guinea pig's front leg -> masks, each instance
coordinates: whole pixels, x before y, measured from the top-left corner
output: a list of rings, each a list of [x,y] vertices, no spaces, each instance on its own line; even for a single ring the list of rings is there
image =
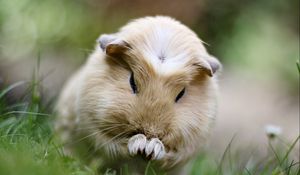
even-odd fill
[[[157,138],[153,138],[149,141],[147,141],[145,152],[147,157],[151,156],[151,159],[154,160],[158,160],[163,158],[165,154],[165,149],[163,143]]]
[[[130,155],[134,156],[138,154],[139,153],[143,155],[145,155],[146,158],[150,158],[152,160],[158,160],[163,158],[165,154],[165,149],[163,143],[157,138],[152,138],[149,140],[147,140],[146,136],[142,134],[137,134],[130,138],[128,142],[128,148]]]
[[[138,134],[133,136],[129,139],[128,144],[128,150],[130,155],[133,156],[137,155],[139,152],[142,153],[144,152],[147,142],[147,139],[145,135],[141,134]]]

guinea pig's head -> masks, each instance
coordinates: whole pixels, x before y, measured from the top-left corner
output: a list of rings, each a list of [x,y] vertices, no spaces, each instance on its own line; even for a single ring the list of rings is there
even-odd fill
[[[175,20],[165,17],[150,17],[136,20],[123,27],[118,33],[99,36],[99,45],[91,59],[86,66],[87,72],[80,96],[79,108],[81,121],[89,126],[95,134],[96,143],[99,148],[105,147],[110,153],[123,155],[127,153],[127,141],[136,134],[144,134],[148,139],[159,138],[165,146],[166,152],[180,152],[185,146],[192,150],[197,149],[203,142],[208,132],[216,112],[216,99],[217,89],[215,73],[220,68],[220,63],[207,53],[200,39],[189,29]]]

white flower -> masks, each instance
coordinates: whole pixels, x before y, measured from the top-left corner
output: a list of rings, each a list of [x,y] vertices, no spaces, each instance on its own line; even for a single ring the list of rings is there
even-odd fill
[[[266,125],[265,127],[265,131],[267,135],[269,138],[273,138],[281,134],[282,130],[281,127],[274,125]]]

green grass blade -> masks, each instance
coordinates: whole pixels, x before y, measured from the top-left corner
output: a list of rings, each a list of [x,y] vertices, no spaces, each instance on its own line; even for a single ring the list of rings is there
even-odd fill
[[[0,99],[4,97],[4,95],[5,95],[10,91],[15,88],[20,86],[26,83],[27,82],[21,81],[19,82],[17,82],[9,86],[3,90],[1,91],[0,95]]]
[[[149,175],[150,165],[151,167],[151,161],[149,161],[146,167],[145,171],[145,175]]]
[[[299,140],[300,138],[300,134],[293,143],[288,150],[280,163],[281,166],[285,160],[287,160],[289,155]]]
[[[50,117],[52,115],[43,113],[32,112],[20,111],[19,111],[12,111],[5,113],[0,116],[5,116],[13,114],[24,114],[31,115],[42,116],[46,116]]]

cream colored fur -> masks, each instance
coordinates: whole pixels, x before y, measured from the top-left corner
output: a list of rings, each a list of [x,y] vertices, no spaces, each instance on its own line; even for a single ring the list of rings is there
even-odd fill
[[[110,35],[129,45],[122,56],[113,58],[107,55],[111,50],[103,51],[98,45],[86,63],[69,81],[64,88],[57,103],[57,109],[58,115],[55,126],[57,131],[69,149],[76,146],[80,142],[86,142],[94,150],[91,154],[98,156],[109,166],[120,165],[132,161],[141,154],[149,154],[159,167],[169,171],[176,170],[185,164],[197,154],[205,144],[216,114],[217,100],[217,83],[215,74],[211,77],[211,60],[215,64],[219,64],[217,60],[210,56],[205,49],[200,39],[189,29],[174,19],[159,16],[157,17],[148,17],[135,20],[129,23],[118,32]],[[131,72],[133,72],[138,91],[136,94],[133,93],[129,83]],[[176,104],[175,100],[176,96],[184,88],[186,88],[185,94]]]

